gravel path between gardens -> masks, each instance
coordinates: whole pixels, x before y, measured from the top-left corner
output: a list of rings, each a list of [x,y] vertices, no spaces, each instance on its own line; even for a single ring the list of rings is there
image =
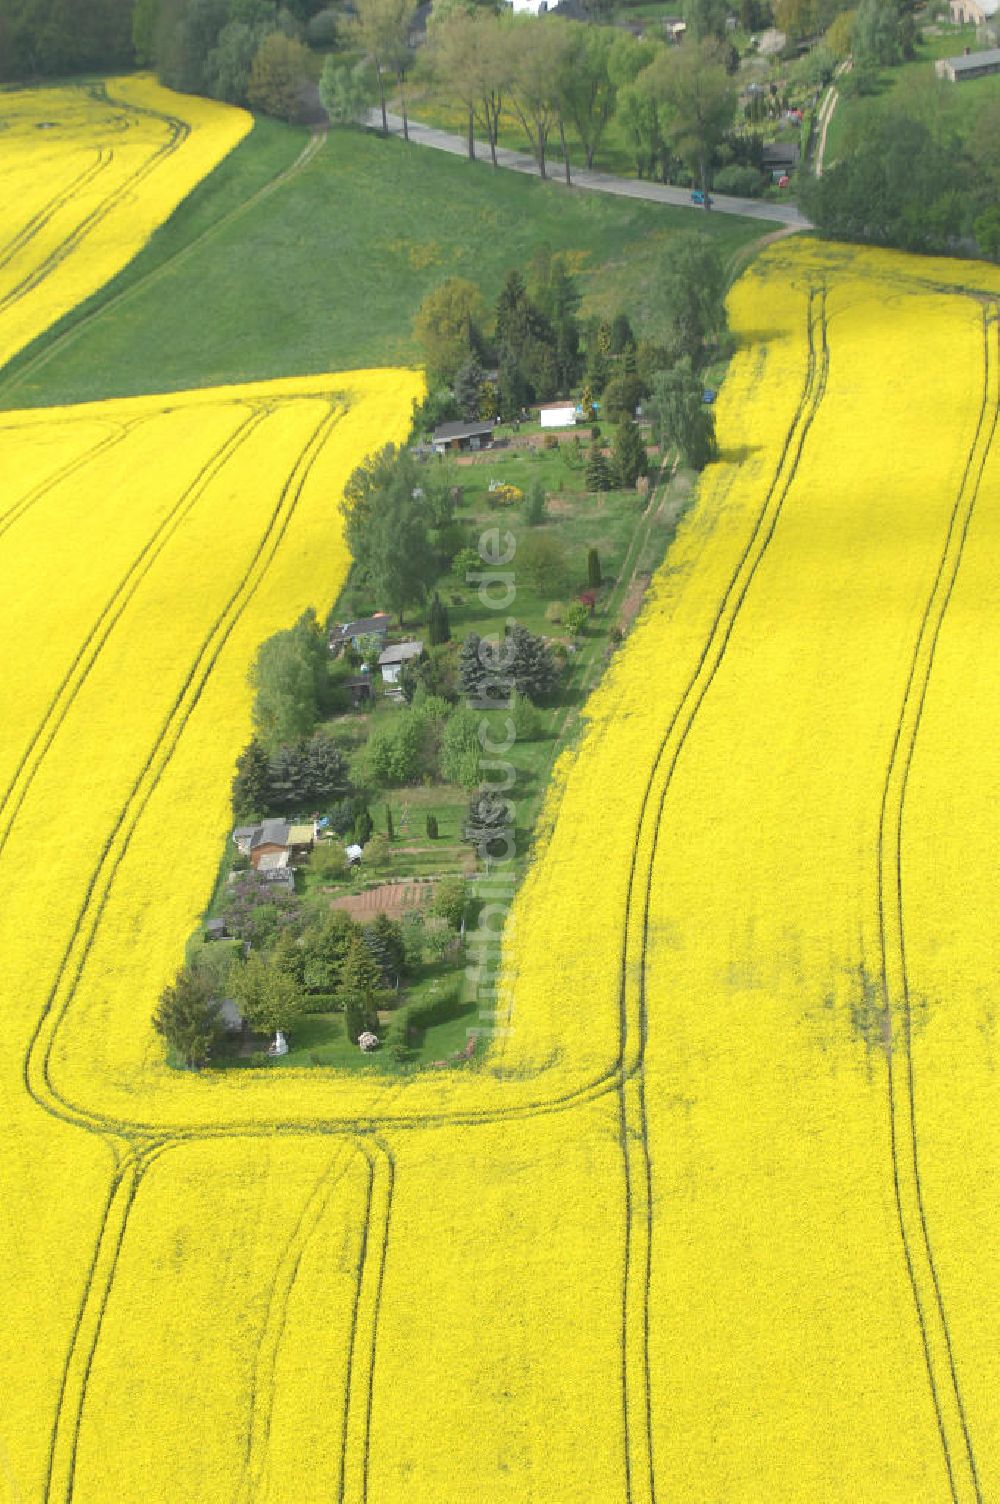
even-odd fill
[[[642,180],[625,178],[592,170],[572,168],[572,186],[641,200],[692,208],[689,190]],[[795,205],[713,194],[711,212],[736,215],[784,225],[794,230],[809,230],[812,224]],[[407,123],[410,143],[466,157],[468,141],[463,137],[411,120]],[[503,148],[497,148],[498,165],[529,175],[538,175],[537,164],[532,156]],[[553,157],[548,181],[565,186],[561,158]],[[371,110],[367,122],[369,128],[381,131],[381,113],[377,110]],[[402,134],[402,117],[388,114],[390,133]],[[486,143],[476,142],[483,160],[489,164],[489,151]]]
[[[816,177],[821,177],[823,173],[828,128],[839,99],[837,79],[851,68],[852,60],[848,59],[841,63],[835,71],[834,79],[830,84],[821,106],[818,119],[820,127],[820,133],[816,152],[814,169]]]

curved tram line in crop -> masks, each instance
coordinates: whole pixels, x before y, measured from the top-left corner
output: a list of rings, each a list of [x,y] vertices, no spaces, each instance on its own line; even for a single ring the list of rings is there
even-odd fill
[[[661,743],[647,785],[637,829],[629,878],[620,972],[620,994],[623,1028],[628,1031],[628,1014],[633,1013],[638,1044],[636,1061],[619,1083],[619,1120],[623,1155],[626,1216],[621,1322],[621,1373],[627,1502],[640,1499],[656,1504],[656,1485],[653,1449],[649,1315],[653,1220],[652,1162],[648,1139],[644,1061],[648,1032],[646,983],[653,877],[667,800],[682,751],[722,663],[746,596],[771,543],[786,500],[795,481],[804,446],[826,390],[829,366],[825,288],[810,290],[807,332],[808,356],[803,389],[753,531],[727,587],[699,662]],[[647,822],[651,826],[650,847],[645,866],[641,902],[634,902],[639,855]],[[630,935],[638,928],[637,998],[629,1004]],[[654,787],[664,766],[659,794],[654,803]],[[639,1425],[633,1423],[633,1409],[640,1411]]]
[[[51,1457],[53,1468],[68,1411],[72,1413],[73,1458],[86,1388],[86,1380],[130,1212],[148,1160],[135,1161],[127,1146],[135,1127],[84,1113],[60,1097],[51,1080],[49,1064],[56,1031],[73,995],[95,935],[115,875],[135,826],[181,732],[167,723],[120,816],[89,885],[76,932],[70,942],[25,1059],[24,1081],[34,1100],[47,1111],[107,1138],[109,1133],[118,1138],[116,1177],[106,1206],[101,1233],[90,1269],[67,1363],[67,1373],[82,1346],[88,1353],[77,1404],[67,1407],[63,1396],[53,1434]],[[626,1357],[637,1341],[629,1319],[629,1296],[635,1273],[631,1252],[639,1225],[632,1196],[629,1151],[631,1105],[625,1096],[625,1081],[641,1068],[646,1026],[644,991],[639,998],[639,1040],[633,1061],[624,1065],[632,1011],[624,982],[637,855],[657,772],[686,708],[687,721],[679,735],[657,810],[648,873],[652,868],[663,805],[679,752],[724,654],[738,612],[757,567],[771,539],[780,509],[791,485],[807,433],[825,385],[826,342],[823,303],[810,298],[809,357],[804,390],[770,486],[750,540],[731,579],[695,673],[662,742],[644,797],[627,894],[626,927],[623,936],[623,987],[620,999],[621,1023],[619,1054],[613,1069],[584,1089],[566,1094],[562,1101],[537,1103],[538,1112],[560,1109],[617,1087],[620,1094],[628,1212],[623,1317],[623,1402],[625,1407],[630,1500],[635,1472],[631,1415],[634,1400]],[[370,1228],[374,1200],[370,1181],[350,1349],[350,1379],[346,1389],[340,1497],[367,1496],[368,1464],[377,1325],[386,1258],[394,1167],[390,1149],[374,1135],[357,1139],[370,1164],[373,1178],[377,1158],[386,1168],[384,1211],[379,1217],[380,1234]],[[648,1291],[651,1213],[651,1172],[646,1141],[644,1096],[638,1098],[645,1187],[645,1253],[642,1283],[643,1318],[640,1329],[645,1415],[645,1467],[651,1499],[655,1497],[652,1468],[648,1344]],[[134,811],[127,835],[113,861],[101,896],[94,901],[100,875],[109,858],[117,831],[121,828],[160,747],[169,733],[172,743]],[[367,1378],[360,1392],[356,1382],[358,1338],[363,1305],[370,1305]],[[76,935],[85,926],[90,908],[97,908],[74,969],[70,988],[60,1007],[55,1006],[60,984],[69,969]],[[311,1127],[262,1123],[261,1133],[285,1130],[298,1133],[349,1130],[347,1123]],[[824,374],[817,384],[814,321],[818,316],[823,332]],[[166,1142],[173,1145],[221,1133],[213,1124],[206,1135],[189,1129],[171,1135]],[[462,1116],[462,1121],[489,1122],[508,1115],[502,1109]],[[650,887],[647,875],[642,931],[643,953],[647,942]],[[405,1119],[407,1126],[440,1121],[442,1114]],[[224,1132],[226,1137],[254,1137],[245,1130]],[[72,1496],[72,1468],[65,1497]],[[85,1316],[96,1308],[96,1319],[88,1323]],[[351,1458],[360,1457],[353,1467],[360,1477],[352,1476]],[[305,474],[299,478],[296,496],[301,493]],[[88,1324],[93,1327],[92,1338],[83,1336]],[[379,1246],[374,1262],[370,1251],[376,1242]],[[373,1291],[365,1302],[362,1297],[370,1284]],[[201,676],[196,698],[208,675]],[[356,1453],[348,1448],[357,1435]],[[294,469],[282,497],[293,483]],[[182,718],[189,716],[193,701]],[[218,648],[207,667],[214,663]]]
[[[1,857],[19,812],[43,760],[118,621],[166,545],[193,510],[211,484],[270,412],[269,408],[258,404],[203,466],[139,551],[86,635],[58,687],[40,724],[36,727],[0,799],[0,853]],[[137,424],[133,424],[117,439],[105,443],[118,442]]]
[[[649,1290],[652,1246],[652,1169],[646,1123],[644,1056],[648,1029],[646,971],[654,867],[665,804],[681,751],[727,650],[738,614],[772,538],[825,390],[829,365],[825,290],[813,289],[809,300],[808,359],[803,389],[766,497],[724,595],[698,663],[660,744],[642,801],[628,880],[621,963],[619,1053],[604,1075],[579,1088],[512,1109],[319,1120],[308,1125],[281,1120],[245,1127],[205,1124],[171,1130],[167,1137],[141,1138],[156,1127],[110,1119],[64,1100],[51,1082],[49,1066],[55,1035],[74,993],[127,844],[222,646],[219,642],[203,671],[196,665],[124,808],[89,885],[79,924],[90,929],[75,963],[73,936],[24,1060],[25,1087],[42,1109],[112,1142],[117,1165],[67,1360],[67,1371],[83,1367],[76,1400],[67,1404],[65,1383],[52,1435],[51,1477],[69,1425],[74,1456],[90,1365],[131,1208],[147,1165],[165,1148],[212,1137],[247,1139],[274,1133],[349,1135],[368,1161],[369,1174],[349,1350],[338,1499],[367,1499],[371,1422],[379,1313],[387,1254],[395,1166],[391,1151],[376,1130],[453,1124],[472,1125],[566,1110],[614,1090],[618,1092],[627,1212],[621,1338],[627,1500],[656,1501],[652,1439],[649,1346]],[[987,435],[984,410],[918,643],[900,724],[910,713],[908,740],[901,731],[886,784],[887,794],[897,766],[905,767],[893,827],[897,884],[901,890],[900,859],[902,801],[936,642],[955,580],[981,477],[997,424],[996,402]],[[920,1232],[944,1338],[977,1501],[981,1499],[920,1192],[907,994],[904,990],[907,1054],[906,1109]],[[260,1344],[274,1343],[267,1357],[272,1379],[285,1309],[306,1244],[323,1213],[306,1202],[289,1259],[277,1314],[270,1304]],[[262,1463],[254,1449],[266,1441],[272,1398],[255,1390],[245,1478],[257,1476]],[[286,483],[281,501],[295,488],[297,498],[316,453],[317,430]],[[898,1184],[896,1074],[889,1050],[890,1102],[897,1195]],[[635,904],[641,851],[647,843],[641,904]],[[910,1267],[912,1240],[900,1204],[900,1228]],[[638,946],[637,988],[629,981],[629,955]],[[885,827],[880,833],[880,901],[884,889]],[[66,997],[57,1005],[58,993],[73,961],[73,974]],[[914,1301],[923,1328],[925,1305],[914,1282]],[[197,671],[200,679],[189,704],[183,698]],[[938,1404],[934,1369],[928,1353],[928,1371]],[[986,384],[996,386],[996,363]],[[64,1499],[72,1497],[71,1469]],[[923,678],[915,667],[923,653]]]
[[[0,250],[0,270],[6,267],[47,224],[55,213],[59,212],[74,196],[87,188],[94,179],[113,164],[114,156],[113,148],[100,147],[98,151],[96,161],[85,168],[63,189],[52,197],[32,218],[28,220]]]
[[[887,1093],[895,1205],[907,1272],[912,1291],[952,1499],[958,1504],[967,1498],[984,1503],[941,1286],[935,1262],[921,1184],[912,1041],[912,1009],[907,967],[902,864],[902,835],[907,785],[940,633],[951,600],[986,465],[1000,421],[1000,326],[996,304],[983,310],[983,388],[977,427],[951,514],[935,578],[921,619],[883,786],[876,852],[881,977],[887,1069]],[[897,1068],[892,1019],[896,1013],[902,1014],[904,1067]]]
[[[108,195],[92,210],[29,272],[0,298],[0,315],[38,287],[73,253],[91,232],[166,160],[170,158],[189,137],[192,128],[187,122],[149,107],[130,102],[122,106],[133,114],[144,116],[167,126],[169,133],[167,140],[157,147],[146,161],[126,175]],[[111,104],[105,85],[94,85],[90,91],[95,98]],[[57,200],[54,207],[45,213],[34,232],[50,221],[63,204]]]

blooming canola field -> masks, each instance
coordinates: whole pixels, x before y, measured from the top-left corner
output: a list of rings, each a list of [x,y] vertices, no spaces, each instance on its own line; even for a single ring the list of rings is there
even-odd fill
[[[787,241],[768,250],[731,290],[731,320],[740,342],[717,406],[721,459],[707,471],[637,624],[589,705],[585,736],[559,763],[534,860],[500,941],[502,1010],[476,1067],[424,1073],[170,1069],[149,1018],[212,888],[228,823],[232,765],[250,727],[246,670],[262,637],[335,599],[348,569],[337,503],[350,469],[370,450],[406,434],[418,373],[360,372],[0,415],[0,555],[7,587],[0,637],[6,694],[0,736],[0,954],[4,957],[0,1067],[0,1255],[9,1285],[0,1337],[0,1501],[330,1501],[354,1504],[654,1504],[658,1501],[982,1501],[1000,1493],[1000,1146],[995,1001],[999,803],[990,797],[1000,715],[996,660],[1000,275],[987,268]]]
[[[245,111],[165,89],[145,74],[77,85],[0,90],[0,365],[121,271],[178,204],[249,133],[253,118]]]

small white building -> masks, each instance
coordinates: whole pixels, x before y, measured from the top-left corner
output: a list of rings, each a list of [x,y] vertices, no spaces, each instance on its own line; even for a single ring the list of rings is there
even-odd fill
[[[968,25],[983,26],[996,19],[1000,0],[950,0],[949,8],[951,19],[956,25]]]
[[[378,660],[383,682],[387,685],[398,685],[400,672],[404,664],[417,658],[423,651],[423,642],[418,640],[403,643],[387,647],[380,655]]]
[[[577,405],[572,401],[567,401],[540,406],[540,426],[544,429],[553,429],[574,426],[577,419]]]

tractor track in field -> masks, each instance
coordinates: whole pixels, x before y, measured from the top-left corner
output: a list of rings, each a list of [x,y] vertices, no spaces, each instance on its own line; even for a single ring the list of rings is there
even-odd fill
[[[341,1445],[338,1475],[337,1504],[356,1498],[360,1504],[367,1504],[369,1491],[374,1384],[376,1368],[378,1332],[387,1258],[396,1168],[392,1151],[380,1136],[358,1137],[356,1143],[369,1164],[369,1181],[357,1280],[351,1321],[347,1379],[345,1385]],[[360,1361],[363,1365],[363,1384],[359,1387],[355,1378]],[[377,1223],[375,1217],[376,1198],[381,1202]],[[360,1431],[360,1437],[352,1448],[353,1433]]]
[[[40,1107],[69,1122],[99,1133],[120,1133],[120,1125],[82,1110],[62,1097],[51,1082],[50,1059],[59,1026],[71,1002],[93,944],[118,870],[136,827],[198,703],[218,657],[266,575],[297,508],[308,477],[344,409],[335,401],[317,424],[286,478],[266,527],[243,576],[204,637],[197,656],[169,710],[164,723],[117,816],[88,881],[80,911],[23,1058],[22,1075],[26,1091]],[[70,981],[64,998],[58,998],[68,976]],[[87,931],[75,957],[77,937]]]
[[[51,1431],[45,1499],[50,1504],[59,1496],[68,1504],[73,1493],[76,1453],[89,1375],[130,1214],[145,1171],[155,1154],[189,1140],[168,1134],[135,1150],[115,1123],[97,1123],[77,1114],[60,1096],[50,1080],[49,1061],[59,1023],[71,1001],[94,940],[110,888],[94,902],[101,871],[110,858],[115,836],[127,821],[134,800],[133,830],[158,782],[165,761],[143,791],[142,784],[167,736],[173,734],[175,747],[225,643],[262,582],[294,514],[309,475],[342,413],[340,402],[331,403],[290,469],[266,528],[242,580],[204,638],[201,651],[169,713],[166,724],[141,771],[109,837],[85,893],[83,905],[23,1059],[21,1076],[27,1093],[44,1112],[103,1138],[117,1161],[92,1258],[85,1280],[67,1356]],[[53,1016],[60,985],[70,966],[74,944],[92,907],[96,910],[66,998]],[[67,1403],[70,1373],[79,1352],[89,1309],[96,1312],[84,1341],[89,1343],[76,1399]],[[66,1484],[60,1495],[55,1482],[61,1446],[67,1451]],[[127,842],[110,866],[112,878],[127,849]],[[117,1201],[123,1202],[119,1219],[113,1219]],[[43,1039],[46,1023],[52,1020],[47,1039]],[[185,692],[194,683],[194,692],[185,700]],[[63,1442],[68,1425],[70,1439]]]
[[[281,188],[294,180],[303,173],[326,144],[328,131],[323,128],[314,130],[297,158],[237,206],[222,216],[193,239],[121,291],[111,295],[61,333],[49,339],[44,331],[37,338],[45,342],[34,356],[29,356],[21,363],[18,351],[12,359],[16,367],[6,375],[0,369],[0,390],[17,387],[59,354],[98,321],[123,307],[179,268],[197,251]]]
[[[63,482],[105,452],[123,442],[144,419],[138,418],[119,426],[118,430],[100,440],[83,454],[68,462],[53,474],[32,488],[23,496],[0,514],[0,539],[40,501]]]
[[[97,161],[84,169],[66,187],[56,194],[23,225],[6,244],[0,247],[0,270],[7,266],[32,240],[73,196],[89,186],[92,181],[111,165],[114,159],[114,148],[101,146],[98,150]]]
[[[353,1136],[369,1162],[370,1176],[352,1324],[339,1497],[345,1500],[352,1467],[360,1472],[360,1497],[367,1498],[378,1323],[387,1255],[395,1168],[393,1155],[378,1134],[379,1128],[485,1124],[571,1108],[617,1090],[622,1121],[628,1211],[625,1295],[623,1301],[623,1352],[635,1342],[627,1307],[636,1223],[629,1151],[632,1105],[626,1098],[626,1082],[637,1076],[640,1144],[643,1161],[645,1242],[641,1272],[645,1466],[647,1498],[655,1499],[651,1443],[648,1337],[648,1300],[652,1206],[642,1067],[647,1024],[644,977],[637,1021],[631,1017],[626,975],[629,923],[638,873],[638,850],[657,775],[671,737],[687,706],[688,714],[658,803],[646,880],[641,930],[643,947],[647,945],[652,872],[665,798],[679,753],[725,653],[742,602],[771,539],[826,382],[825,294],[810,294],[809,355],[805,383],[774,474],[752,532],[724,594],[707,641],[684,696],[662,740],[642,802],[626,897],[618,1055],[611,1069],[580,1089],[513,1109],[341,1119],[305,1124],[263,1121],[245,1125],[189,1125],[175,1129],[101,1117],[61,1097],[50,1078],[52,1046],[95,939],[112,884],[134,830],[169,759],[235,619],[210,656],[190,705],[183,707],[184,693],[199,671],[193,667],[109,837],[87,887],[81,913],[24,1058],[23,1080],[30,1097],[46,1112],[104,1138],[118,1159],[67,1362],[67,1375],[79,1348],[87,1310],[98,1311],[76,1405],[67,1406],[64,1384],[53,1432],[51,1475],[62,1418],[72,1408],[73,1466],[90,1368],[128,1221],[149,1157],[170,1147],[213,1138],[250,1139],[278,1132],[298,1136],[329,1133]],[[634,1400],[623,1363],[630,1502],[636,1496],[631,1423]],[[306,464],[297,495],[319,451],[306,446],[285,482],[282,498],[293,488],[296,470]],[[383,1211],[375,1221],[377,1165],[384,1169]],[[89,931],[71,969],[75,939],[90,915]],[[144,791],[142,786],[168,739],[173,741]],[[152,1147],[128,1148],[134,1136],[152,1135]],[[817,377],[816,324],[822,335],[822,373]],[[628,1061],[629,1035],[639,1024],[634,1060]],[[67,995],[58,1002],[59,986],[73,970]],[[113,855],[114,838],[128,825],[124,840]],[[117,1199],[125,1201],[120,1219],[113,1218]],[[327,415],[309,444],[336,415]],[[64,1499],[72,1497],[72,1471]],[[108,880],[97,895],[102,872]],[[214,633],[203,643],[203,659]],[[54,1499],[50,1480],[45,1499]]]
[[[0,853],[1,857],[21,808],[48,751],[94,667],[106,643],[141,584],[179,527],[188,517],[213,482],[256,429],[270,416],[270,409],[259,403],[207,460],[140,549],[85,636],[32,735],[5,789],[0,794]]]
[[[294,1120],[270,1119],[248,1124],[188,1123],[167,1129],[163,1124],[111,1117],[59,1097],[47,1077],[55,1029],[42,1054],[47,1105],[71,1122],[101,1134],[110,1131],[127,1140],[134,1135],[154,1136],[167,1132],[178,1138],[240,1136],[253,1131],[298,1134],[305,1132],[352,1132],[369,1135],[383,1128],[488,1124],[563,1110],[591,1101],[618,1087],[623,1076],[633,1074],[637,1063],[626,1059],[626,1022],[624,1012],[618,1055],[599,1076],[564,1093],[504,1108],[434,1113],[354,1115],[313,1120],[306,1126]],[[652,795],[656,774],[686,703],[696,694],[714,643],[723,653],[734,623],[725,621],[726,612],[765,525],[797,437],[796,462],[805,434],[799,434],[814,375],[815,355],[813,351],[803,394],[785,440],[777,468],[749,541],[739,559],[689,684],[661,742],[639,811],[640,833]],[[177,729],[170,723],[157,740],[108,839],[90,879],[80,920],[82,926],[113,841],[132,815],[130,829],[107,880],[100,906],[102,910],[140,812],[133,808],[137,790],[160,752],[168,735],[175,735]],[[63,961],[26,1057],[29,1089],[44,1023],[51,1018],[55,993],[68,966],[68,955]],[[638,860],[635,852],[626,889],[626,910],[631,906]],[[172,748],[161,759],[161,772],[172,755]],[[59,1008],[60,1017],[64,1016],[70,997]],[[82,956],[78,976],[87,958]]]
[[[983,310],[983,391],[977,426],[951,514],[938,565],[917,634],[886,771],[881,802],[876,850],[881,984],[886,1029],[887,1097],[895,1206],[905,1264],[913,1298],[952,1500],[957,1504],[969,1499],[984,1502],[926,1210],[921,1179],[915,1088],[912,1005],[907,965],[902,848],[906,791],[940,635],[955,586],[984,473],[1000,420],[1000,312],[996,304]],[[897,1012],[902,1018],[905,1067],[897,1069],[891,1019]]]
[[[72,1327],[71,1338],[63,1368],[49,1437],[44,1495],[46,1504],[70,1504],[74,1491],[78,1450],[89,1380],[131,1212],[147,1169],[160,1155],[175,1146],[169,1140],[144,1147],[117,1166],[104,1205],[100,1228]],[[99,1280],[98,1272],[102,1263],[106,1266]]]
[[[634,921],[639,925],[637,1018],[638,1052],[635,1068],[618,1086],[626,1219],[621,1318],[621,1382],[627,1504],[637,1500],[655,1504],[656,1484],[653,1448],[649,1318],[653,1227],[653,1173],[648,1138],[644,1065],[648,1032],[647,967],[653,876],[667,799],[682,751],[724,659],[744,601],[773,538],[785,502],[795,481],[805,443],[825,394],[829,369],[825,289],[810,291],[808,314],[808,357],[802,392],[755,526],[722,599],[705,648],[657,751],[641,806],[628,882],[618,990],[623,1033],[629,1028],[629,937]],[[640,849],[660,765],[667,761],[652,820],[641,904],[634,903]],[[642,1374],[640,1395],[634,1396],[634,1373]],[[634,1407],[642,1413],[638,1428],[632,1424]],[[637,1301],[642,1313],[637,1322],[633,1309]],[[640,1161],[633,1171],[633,1154]]]
[[[148,107],[122,101],[112,101],[103,85],[93,85],[89,91],[94,97],[103,99],[109,103],[119,103],[125,110],[166,124],[170,133],[168,139],[158,147],[146,161],[127,175],[108,196],[104,199],[29,272],[0,298],[0,316],[46,280],[108,215],[166,160],[176,152],[191,134],[191,126],[185,121]],[[48,215],[49,221],[58,209]]]
[[[249,1399],[250,1404],[242,1467],[232,1504],[251,1504],[262,1495],[262,1483],[266,1477],[267,1459],[274,1405],[276,1368],[287,1321],[289,1305],[302,1260],[319,1226],[336,1189],[348,1173],[358,1152],[356,1145],[349,1144],[347,1155],[341,1143],[311,1190],[285,1243],[268,1289],[264,1319],[256,1347]]]

